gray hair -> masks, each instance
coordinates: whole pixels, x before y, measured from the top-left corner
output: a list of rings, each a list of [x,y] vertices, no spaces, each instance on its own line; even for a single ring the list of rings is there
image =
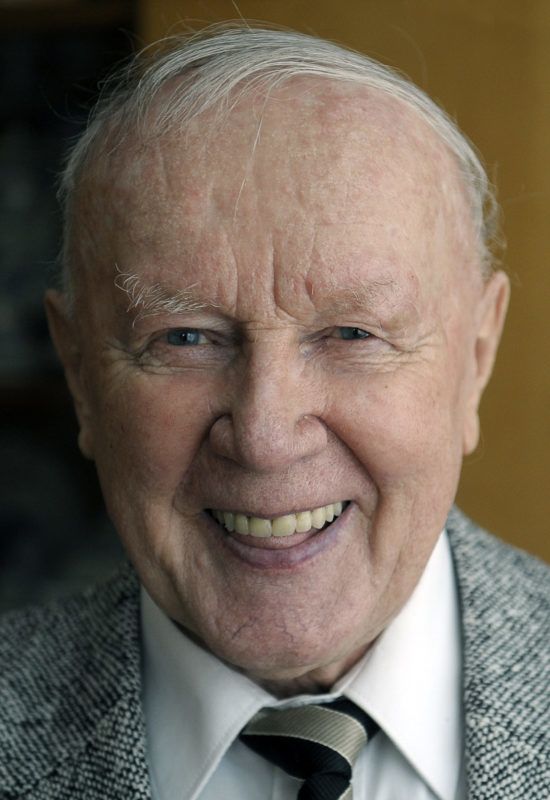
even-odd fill
[[[128,133],[147,139],[181,129],[194,118],[213,107],[228,113],[246,93],[259,89],[268,93],[282,83],[299,76],[318,78],[373,88],[408,105],[434,130],[455,157],[472,213],[472,218],[483,276],[489,276],[493,268],[495,246],[498,242],[498,207],[492,187],[482,163],[474,148],[449,116],[412,82],[394,70],[364,55],[328,41],[291,31],[249,27],[244,25],[224,24],[190,36],[176,36],[165,39],[161,50],[149,48],[136,56],[123,70],[108,81],[84,132],[69,154],[61,179],[59,195],[64,208],[65,240],[62,256],[63,285],[71,296],[71,270],[68,245],[72,232],[72,201],[80,180],[92,163],[121,144]]]

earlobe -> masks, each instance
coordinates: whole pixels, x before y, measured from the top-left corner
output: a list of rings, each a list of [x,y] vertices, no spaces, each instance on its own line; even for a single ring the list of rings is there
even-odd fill
[[[484,286],[482,297],[479,304],[476,327],[477,333],[475,340],[473,357],[474,361],[474,372],[464,426],[463,441],[463,454],[467,455],[473,451],[477,445],[479,437],[479,418],[478,409],[483,392],[490,378],[494,364],[507,312],[510,291],[509,280],[505,272],[497,271]]]
[[[58,355],[63,365],[66,379],[72,396],[79,425],[79,435],[78,439],[79,447],[85,457],[93,459],[92,439],[89,422],[88,401],[87,393],[82,376],[81,364],[82,360],[75,323],[69,312],[66,294],[56,290],[47,290],[45,297],[45,308],[51,337]]]
[[[479,442],[480,430],[480,423],[478,410],[477,407],[468,410],[467,418],[464,425],[463,438],[463,456],[470,455],[476,448]]]

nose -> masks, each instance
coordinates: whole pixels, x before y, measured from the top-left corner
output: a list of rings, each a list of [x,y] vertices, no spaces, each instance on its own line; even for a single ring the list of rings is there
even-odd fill
[[[244,360],[244,369],[237,371],[230,382],[226,413],[217,418],[210,431],[210,444],[215,453],[235,461],[250,471],[271,472],[287,468],[321,452],[327,445],[327,429],[319,414],[324,404],[322,387],[309,377],[307,367],[299,357],[294,360],[283,353],[269,354],[259,349]]]

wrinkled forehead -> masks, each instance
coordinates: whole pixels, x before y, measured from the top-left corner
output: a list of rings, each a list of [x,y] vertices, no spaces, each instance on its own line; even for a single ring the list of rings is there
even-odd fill
[[[147,202],[148,189],[159,189],[163,197],[173,190],[181,195],[181,188],[205,192],[214,184],[230,193],[233,188],[241,194],[249,178],[267,176],[273,188],[295,185],[299,193],[306,192],[305,199],[321,193],[320,202],[328,190],[335,206],[343,192],[354,188],[367,191],[379,179],[384,192],[394,190],[399,194],[413,184],[425,199],[433,195],[436,200],[460,190],[457,170],[445,146],[417,113],[403,103],[374,90],[330,83],[322,84],[301,79],[268,93],[257,91],[226,108],[218,107],[194,118],[184,128],[159,138],[141,139],[129,136],[90,173],[110,194],[115,205],[118,199]],[[153,107],[149,113],[153,116],[157,109]]]
[[[229,112],[216,108],[192,120],[183,130],[143,142],[131,137],[99,161],[82,182],[78,206],[84,224],[78,227],[83,238],[96,249],[122,231],[134,246],[173,247],[176,239],[187,252],[200,245],[216,248],[216,231],[221,218],[239,235],[261,225],[275,231],[311,229],[312,219],[319,230],[330,226],[332,246],[353,246],[355,231],[362,241],[369,236],[369,224],[379,227],[383,218],[397,249],[414,243],[428,261],[435,247],[474,251],[469,212],[456,164],[443,143],[418,114],[404,104],[377,91],[342,84],[296,80],[268,94],[260,91],[236,101]]]

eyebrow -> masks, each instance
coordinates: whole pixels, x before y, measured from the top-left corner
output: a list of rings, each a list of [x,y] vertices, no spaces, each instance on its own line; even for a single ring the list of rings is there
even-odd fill
[[[344,311],[351,309],[368,307],[382,300],[387,301],[396,300],[398,295],[396,288],[395,280],[390,279],[386,281],[370,281],[367,283],[357,283],[353,285],[328,287],[330,292],[328,296],[331,308],[337,311]]]
[[[160,282],[147,286],[142,281],[136,274],[121,272],[116,264],[117,274],[113,284],[126,295],[128,300],[127,312],[136,311],[133,324],[141,319],[163,313],[174,314],[182,314],[220,307],[217,303],[210,301],[198,301],[193,291],[197,284],[193,284],[188,287],[173,292]]]
[[[379,309],[383,305],[388,306],[395,311],[402,300],[402,295],[393,279],[376,281],[371,280],[367,282],[349,284],[344,286],[335,284],[323,288],[326,295],[326,300],[323,304],[322,311],[330,310],[338,313],[350,311]],[[312,300],[315,300],[316,293],[312,293]]]
[[[134,273],[122,272],[116,264],[117,274],[113,284],[124,293],[128,299],[127,312],[137,311],[132,321],[132,328],[142,319],[161,314],[187,314],[200,311],[220,309],[220,304],[211,299],[199,300],[193,290],[199,285],[195,283],[174,292],[160,281],[149,286],[143,283],[140,277]],[[402,327],[404,308],[400,307],[400,294],[393,279],[389,279],[345,286],[335,285],[324,287],[328,292],[327,301],[320,313],[332,312],[336,314],[377,307],[380,313],[380,301],[389,303],[390,307],[383,315],[386,319],[379,318],[378,324],[381,330],[386,330],[396,326]],[[315,291],[310,297],[314,299]]]

